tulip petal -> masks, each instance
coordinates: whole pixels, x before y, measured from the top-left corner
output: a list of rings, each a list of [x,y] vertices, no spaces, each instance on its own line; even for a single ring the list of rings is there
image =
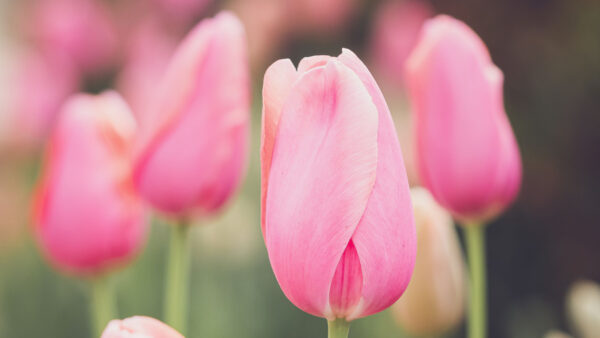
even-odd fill
[[[136,172],[136,182],[141,193],[151,202],[166,212],[181,213],[197,206],[204,212],[210,212],[220,207],[240,180],[245,168],[247,149],[246,145],[249,125],[249,106],[248,79],[243,25],[232,15],[224,12],[208,23],[216,26],[201,25],[196,38],[206,44],[201,59],[197,54],[201,49],[192,38],[176,56],[173,62],[172,77],[167,77],[167,83],[173,86],[165,93],[167,112],[180,112],[152,141],[147,147],[139,162]],[[184,86],[184,90],[193,90],[192,94],[183,95],[178,93],[179,86]],[[203,27],[211,27],[209,37],[203,36]],[[169,184],[156,184],[158,179]],[[193,85],[185,84],[190,79],[194,81]],[[171,94],[178,99],[169,100]],[[182,79],[184,84],[179,84],[178,79]],[[198,75],[191,77],[190,72]]]
[[[400,146],[389,110],[382,94],[374,79],[364,64],[351,51],[344,49],[338,59],[357,74],[369,92],[378,111],[379,126],[377,139],[378,145],[378,160],[375,184],[363,216],[352,238],[361,262],[363,277],[362,300],[357,310],[346,319],[350,320],[378,312],[388,307],[400,297],[406,288],[412,274],[416,252],[416,234],[407,178]]]
[[[264,224],[266,200],[266,195],[274,141],[281,112],[285,101],[298,75],[294,66],[289,59],[283,59],[275,62],[268,68],[265,74],[263,84],[263,102],[262,121],[261,144],[260,154],[261,158],[261,227],[264,233]]]
[[[172,328],[154,318],[142,316],[136,316],[120,320],[111,320],[102,334],[100,338],[140,338],[144,337],[161,338],[184,338],[181,334]]]
[[[363,277],[361,263],[354,245],[352,241],[350,241],[344,252],[336,269],[330,289],[329,298],[330,305],[333,312],[336,317],[344,318],[353,312],[354,309],[358,304],[361,298],[361,294],[363,281]]]
[[[330,287],[338,264],[362,216],[373,187],[377,162],[377,111],[368,93],[358,77],[348,68],[335,60],[330,60],[325,66],[317,67],[302,75],[295,84],[283,108],[275,141],[268,186],[265,230],[264,234],[271,264],[282,290],[291,301],[302,310],[315,315],[334,318],[329,303]]]
[[[299,62],[298,69],[298,74],[302,74],[308,71],[313,68],[326,65],[326,63],[333,57],[326,55],[317,55],[313,56],[305,57]]]

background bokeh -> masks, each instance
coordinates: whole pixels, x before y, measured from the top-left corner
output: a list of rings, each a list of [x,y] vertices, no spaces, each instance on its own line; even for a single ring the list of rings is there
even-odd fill
[[[53,0],[0,1],[0,337],[89,337],[87,283],[55,272],[43,259],[30,230],[30,203],[45,139],[58,104],[70,93],[78,90],[93,92],[115,87],[126,96],[139,119],[147,100],[174,45],[198,20],[223,8],[231,9],[243,19],[248,31],[253,81],[252,139],[249,171],[240,193],[219,216],[201,220],[193,230],[194,239],[190,337],[324,337],[326,322],[296,309],[283,295],[272,273],[260,231],[259,143],[262,75],[267,66],[278,58],[289,57],[296,63],[304,56],[319,54],[338,55],[342,47],[349,47],[370,65],[383,88],[396,121],[405,155],[410,156],[410,119],[401,81],[389,68],[395,63],[378,63],[377,35],[376,27],[383,1],[340,0],[336,1],[217,0],[191,1],[141,0],[119,1],[88,0],[103,9],[108,20],[106,32],[86,32],[85,22],[94,22],[84,9],[63,13],[58,22],[69,22],[69,15],[84,19],[78,36],[74,36],[56,52],[56,41],[36,8]],[[488,228],[489,313],[491,337],[539,337],[551,329],[571,330],[565,315],[565,294],[572,283],[583,278],[600,281],[600,90],[600,2],[595,0],[516,0],[494,1],[468,0],[438,0],[429,2],[431,14],[446,13],[465,21],[484,39],[495,62],[505,73],[505,105],[523,155],[524,177],[521,193],[515,204]],[[117,289],[120,318],[140,314],[161,318],[167,220],[154,220],[147,245],[132,267],[116,274],[112,281]],[[352,324],[351,337],[403,337],[402,330],[396,326],[388,310]],[[75,57],[61,55],[71,47],[82,53]],[[463,327],[449,336],[464,336]],[[77,47],[84,41],[83,53]]]

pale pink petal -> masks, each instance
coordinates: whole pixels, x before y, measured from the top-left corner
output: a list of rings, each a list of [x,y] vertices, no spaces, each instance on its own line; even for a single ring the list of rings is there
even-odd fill
[[[275,62],[268,68],[265,74],[263,84],[263,101],[262,120],[261,143],[260,153],[261,161],[261,226],[264,232],[265,205],[267,188],[274,142],[279,120],[284,103],[298,75],[294,66],[289,59],[283,59]]]
[[[416,252],[416,236],[409,188],[400,147],[390,113],[382,93],[365,65],[350,51],[345,49],[338,59],[357,74],[368,91],[378,111],[379,123],[377,140],[378,146],[378,159],[375,184],[363,216],[352,238],[360,259],[363,277],[362,298],[360,306],[348,319],[354,319],[378,312],[390,306],[400,297],[406,288],[412,274]]]
[[[328,61],[332,59],[332,57],[327,55],[315,55],[317,56],[304,57],[299,63],[298,67],[298,71],[301,75],[302,74],[308,71],[313,68],[321,66],[324,66]]]
[[[184,338],[181,334],[172,328],[156,319],[150,317],[140,316],[136,316],[120,320],[112,320],[107,326],[100,338]]]
[[[377,161],[377,110],[360,80],[351,70],[337,61],[331,59],[326,66],[314,68],[305,74],[297,81],[284,106],[275,143],[268,186],[265,230],[264,234],[271,264],[279,283],[287,297],[298,307],[309,313],[330,318],[335,317],[329,305],[330,287],[338,264],[362,215],[373,186]]]
[[[329,301],[333,314],[337,317],[344,318],[351,314],[360,301],[363,284],[363,277],[360,259],[352,240],[351,240],[345,250],[336,269],[330,288]]]

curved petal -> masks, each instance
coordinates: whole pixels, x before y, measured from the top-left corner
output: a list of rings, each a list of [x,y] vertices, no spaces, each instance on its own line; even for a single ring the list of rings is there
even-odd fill
[[[140,338],[144,337],[161,338],[184,338],[181,334],[172,328],[158,320],[150,317],[140,316],[136,316],[120,320],[111,320],[102,334],[100,338]]]
[[[260,155],[261,159],[261,227],[264,234],[264,224],[267,186],[276,131],[279,120],[284,103],[298,75],[294,66],[288,58],[276,61],[267,70],[264,77],[262,94],[263,98],[262,120],[261,141]]]
[[[373,186],[377,161],[377,111],[361,81],[350,69],[335,60],[331,60],[324,66],[314,68],[300,77],[286,101],[282,112],[275,142],[268,185],[265,232],[266,245],[273,270],[284,293],[300,309],[318,316],[333,317],[329,304],[329,293],[336,268],[362,215]]]
[[[298,74],[302,74],[314,68],[326,65],[328,61],[332,59],[332,57],[327,55],[314,55],[316,56],[311,56],[302,58],[299,63],[298,66]]]
[[[173,104],[179,110],[175,120],[153,138],[139,162],[136,172],[136,182],[140,191],[150,202],[164,211],[172,213],[184,213],[196,207],[204,212],[210,212],[220,207],[238,184],[245,169],[249,120],[249,84],[244,31],[241,22],[229,13],[222,13],[213,20],[202,57],[192,54],[197,51],[192,48],[182,51],[202,61],[198,66],[187,68],[177,65],[178,57],[173,60],[174,68],[180,70],[179,78],[193,81],[193,90]],[[173,88],[180,85],[175,78],[171,78]],[[164,102],[169,108],[171,100]]]
[[[363,277],[362,300],[355,312],[348,317],[349,320],[369,315],[380,311],[388,307],[400,297],[406,288],[412,274],[416,253],[416,233],[408,183],[400,146],[389,110],[382,94],[374,79],[364,64],[351,51],[344,49],[338,59],[357,74],[367,89],[378,111],[379,121],[377,141],[378,145],[378,159],[375,184],[362,218],[352,238],[361,262]]]
[[[330,288],[329,297],[329,301],[333,315],[338,318],[345,318],[353,312],[360,301],[362,295],[363,281],[363,276],[361,264],[356,248],[351,240],[345,250],[337,266]]]

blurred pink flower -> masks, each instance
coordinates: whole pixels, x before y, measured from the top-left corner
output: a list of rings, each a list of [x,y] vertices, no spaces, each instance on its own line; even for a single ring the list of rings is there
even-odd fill
[[[379,6],[374,18],[374,25],[371,37],[371,54],[377,75],[385,79],[386,82],[402,88],[404,83],[405,62],[416,44],[423,24],[432,14],[432,10],[427,1],[413,0],[407,0],[405,1],[388,1]]]
[[[183,336],[174,329],[154,318],[142,316],[136,316],[120,320],[114,320],[110,321],[101,336],[101,338],[183,338]]]
[[[195,210],[202,212],[214,212],[228,199],[239,184],[246,167],[248,149],[250,88],[245,33],[241,23],[234,15],[224,11],[214,18],[203,20],[185,39],[175,53],[168,67],[157,99],[151,98],[154,114],[148,117],[149,122],[142,131],[135,173],[135,180],[138,190],[149,202],[162,211],[180,216]]]
[[[48,54],[64,55],[81,71],[93,73],[103,71],[114,63],[118,47],[117,29],[111,17],[109,9],[104,6],[104,2],[91,0],[41,0],[35,2],[27,16],[23,18],[26,30],[40,50]]]
[[[50,142],[43,168],[43,177],[39,184],[34,213],[34,219],[40,244],[48,259],[62,269],[82,275],[96,275],[127,261],[137,252],[145,237],[146,226],[141,202],[134,193],[131,181],[130,157],[135,133],[135,123],[125,102],[115,93],[110,92],[95,96],[80,94],[69,99],[63,108]]]
[[[140,126],[144,128],[147,123],[152,123],[147,120],[153,103],[152,99],[160,93],[160,86],[158,86],[164,75],[169,61],[176,47],[176,40],[170,36],[154,21],[150,20],[140,24],[131,34],[127,44],[125,63],[122,70],[117,79],[117,87],[129,104]]]
[[[492,62],[488,51],[482,40],[466,24],[451,17],[441,15],[426,22],[420,41],[407,63],[407,80],[415,115],[415,124],[417,159],[421,181],[432,193],[439,203],[450,210],[458,218],[464,221],[486,221],[500,213],[517,195],[521,180],[521,162],[518,147],[503,105],[503,74]]]
[[[78,80],[75,70],[70,66],[69,62],[59,57],[54,57],[37,53],[29,52],[17,61],[16,69],[13,73],[12,87],[7,90],[14,92],[9,99],[10,121],[13,128],[8,130],[10,142],[20,147],[29,148],[34,148],[40,145],[45,140],[53,125],[59,108],[67,97],[78,90]]]
[[[306,312],[329,319],[340,318],[351,320],[373,314],[387,308],[402,295],[411,277],[416,252],[416,238],[408,185],[400,148],[390,114],[382,94],[367,68],[351,51],[345,49],[339,57],[319,56],[304,58],[296,69],[290,60],[278,60],[266,71],[263,89],[263,123],[261,147],[262,195],[262,228],[272,268],[283,291],[291,302]]]

